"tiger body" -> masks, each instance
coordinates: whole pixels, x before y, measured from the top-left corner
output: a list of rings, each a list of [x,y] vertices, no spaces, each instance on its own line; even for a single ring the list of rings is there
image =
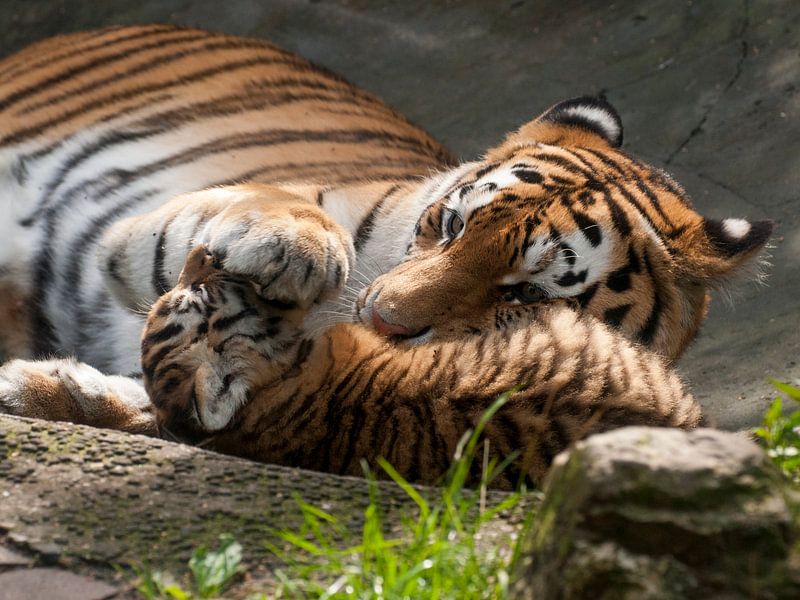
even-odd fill
[[[694,427],[701,421],[700,409],[668,366],[696,334],[705,314],[709,287],[755,258],[771,232],[769,224],[733,219],[711,221],[695,213],[681,188],[663,173],[621,152],[621,123],[605,101],[583,98],[558,104],[489,151],[484,160],[458,165],[439,144],[376,99],[285,51],[262,42],[156,25],[81,34],[44,42],[0,63],[0,199],[12,213],[3,225],[2,285],[13,292],[3,313],[19,315],[3,332],[4,353],[24,359],[55,354],[78,359],[15,360],[0,369],[0,407],[8,412],[167,435],[256,459],[351,474],[361,473],[360,461],[385,457],[410,479],[433,482],[444,472],[460,438],[500,393],[521,386],[487,429],[491,450],[501,456],[522,451],[502,486],[522,475],[538,480],[556,452],[589,433],[629,423]]]
[[[139,372],[139,337],[144,319],[112,302],[95,260],[96,248],[106,228],[120,218],[149,212],[176,195],[213,186],[248,181],[344,184],[365,181],[402,181],[441,168],[451,157],[439,144],[372,96],[266,42],[167,26],[151,26],[62,36],[35,45],[0,64],[0,198],[6,218],[0,227],[3,288],[15,291],[10,311],[25,297],[36,298],[27,324],[19,322],[14,337],[4,335],[0,356],[72,355],[107,372],[130,374]],[[371,199],[363,198],[367,205],[350,204],[353,214],[340,214],[343,223],[358,223]],[[154,259],[157,239],[144,252]]]

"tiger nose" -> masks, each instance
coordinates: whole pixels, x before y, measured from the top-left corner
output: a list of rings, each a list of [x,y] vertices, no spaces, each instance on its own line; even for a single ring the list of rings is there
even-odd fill
[[[389,323],[381,316],[377,307],[373,306],[372,317],[372,325],[376,331],[383,335],[397,335],[409,337],[413,335],[413,332],[408,328],[400,325]]]

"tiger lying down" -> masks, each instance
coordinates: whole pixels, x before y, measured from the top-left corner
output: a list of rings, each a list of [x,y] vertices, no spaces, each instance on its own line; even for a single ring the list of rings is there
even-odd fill
[[[559,103],[509,136],[481,160],[458,165],[438,143],[365,91],[267,42],[168,26],[113,28],[41,41],[0,63],[0,263],[2,351],[8,361],[0,370],[0,409],[8,413],[166,437],[257,460],[352,475],[362,474],[360,461],[384,457],[411,481],[436,482],[446,470],[459,439],[502,392],[520,387],[486,429],[493,456],[519,455],[495,486],[507,487],[523,476],[538,482],[556,454],[584,435],[629,424],[693,428],[702,421],[701,410],[669,365],[694,338],[706,312],[709,289],[756,258],[771,233],[771,223],[706,219],[694,211],[685,193],[668,175],[623,153],[620,117],[604,99],[585,97]]]

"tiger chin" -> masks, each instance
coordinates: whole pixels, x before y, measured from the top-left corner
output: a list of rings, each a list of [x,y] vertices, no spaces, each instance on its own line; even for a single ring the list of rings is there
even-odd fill
[[[632,423],[693,428],[702,422],[701,411],[670,366],[698,333],[708,306],[709,291],[756,262],[772,231],[771,222],[705,218],[694,210],[684,190],[667,175],[623,152],[620,116],[604,98],[582,97],[558,103],[490,149],[482,160],[457,165],[448,151],[376,98],[272,44],[194,30],[157,25],[74,34],[39,44],[0,63],[0,200],[9,218],[0,225],[0,286],[13,290],[13,306],[1,306],[0,350],[17,358],[0,367],[0,411],[170,437],[259,460],[346,474],[361,474],[360,462],[384,457],[410,480],[435,483],[446,470],[458,441],[500,393],[518,389],[485,430],[491,454],[519,457],[495,485],[507,488],[523,478],[539,481],[555,454],[587,434]]]

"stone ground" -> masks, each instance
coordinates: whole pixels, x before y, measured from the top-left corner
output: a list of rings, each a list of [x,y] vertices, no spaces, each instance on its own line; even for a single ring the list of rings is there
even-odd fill
[[[627,149],[656,164],[667,167],[688,190],[703,213],[713,216],[775,220],[777,227],[767,285],[735,284],[732,305],[717,293],[704,333],[680,364],[695,393],[722,427],[737,428],[755,423],[773,392],[765,379],[800,380],[800,311],[796,310],[800,293],[800,36],[800,3],[793,0],[625,0],[590,3],[574,0],[432,1],[344,0],[227,0],[105,0],[53,0],[43,1],[5,0],[0,3],[0,56],[48,35],[112,24],[169,22],[268,38],[332,69],[378,94],[432,133],[465,159],[474,158],[509,131],[558,100],[584,93],[605,92],[624,118]]]
[[[248,575],[238,586],[234,597],[243,597],[247,591],[269,589],[277,559],[263,547],[268,542],[280,544],[274,529],[298,530],[303,522],[296,497],[336,516],[344,528],[359,533],[369,495],[365,479],[330,475],[251,462],[165,441],[62,423],[51,423],[0,415],[0,599],[100,600],[131,596],[132,571],[113,568],[148,563],[154,568],[181,576],[194,547],[217,547],[219,534],[232,534],[242,545]],[[389,533],[400,531],[400,515],[412,512],[414,503],[397,485],[380,482],[378,492]],[[493,519],[482,534],[486,544],[506,539],[516,530],[525,511],[516,510]],[[506,496],[497,492],[488,492],[485,506],[490,507]],[[434,489],[419,488],[423,496],[433,499]]]
[[[169,22],[268,38],[332,69],[380,95],[467,159],[475,157],[509,131],[558,100],[585,93],[605,92],[627,125],[625,147],[648,161],[668,168],[688,189],[700,210],[709,216],[772,219],[778,224],[766,287],[745,282],[734,286],[732,305],[717,294],[704,332],[679,366],[695,393],[723,428],[741,428],[755,423],[772,394],[767,377],[800,382],[800,311],[796,310],[800,291],[800,3],[792,0],[706,0],[699,2],[668,0],[622,0],[612,3],[588,3],[577,0],[430,1],[346,0],[301,1],[213,0],[46,0],[0,0],[0,56],[48,35],[112,24]],[[24,551],[22,559],[0,554],[0,599],[12,597],[21,572],[38,581],[52,581],[40,572],[13,570],[14,560],[65,565],[63,555],[6,537],[5,546]],[[80,482],[64,493],[64,486],[52,488],[54,503],[44,514],[70,502],[87,506]],[[1,524],[0,531],[36,531],[36,517],[27,525],[21,519],[39,509],[31,507]],[[87,569],[101,539],[94,539],[86,548],[66,555],[83,557],[72,570]],[[164,508],[156,505],[151,513],[124,513],[147,522]],[[64,466],[52,465],[39,476],[46,482]],[[3,492],[18,490],[21,484],[3,478]],[[86,531],[108,531],[103,524],[85,522]],[[8,517],[11,504],[3,497],[0,509]],[[72,584],[63,579],[59,588],[65,595]],[[13,429],[3,418],[0,432]],[[98,588],[96,598],[109,593]],[[93,491],[106,494],[103,485]]]

